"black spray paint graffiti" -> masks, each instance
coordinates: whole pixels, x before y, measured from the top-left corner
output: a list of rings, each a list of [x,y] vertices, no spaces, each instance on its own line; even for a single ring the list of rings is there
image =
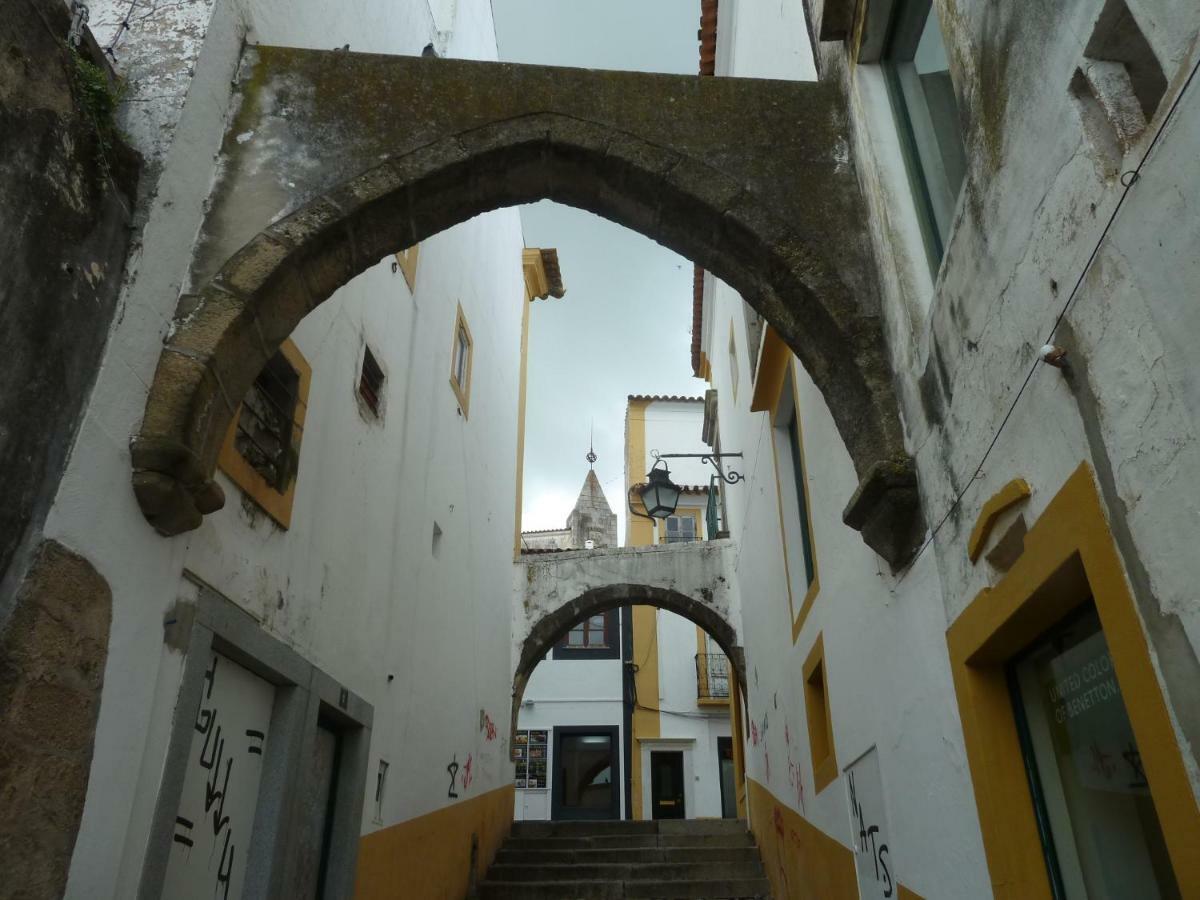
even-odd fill
[[[214,838],[219,840],[224,833],[224,841],[217,873],[217,892],[223,899],[228,897],[231,876],[236,846],[231,841],[232,830],[229,826],[230,819],[224,812],[233,759],[225,756],[225,741],[222,735],[222,727],[218,722],[219,710],[211,699],[219,657],[214,655],[211,667],[205,673],[206,691],[197,718],[196,731],[205,736],[199,760],[199,765],[210,773],[205,784],[204,813],[211,816]],[[220,775],[224,762],[224,778]]]
[[[881,843],[876,846],[875,835],[880,830],[878,825],[868,825],[865,821],[861,804],[857,801],[853,772],[848,772],[847,777],[853,818],[858,828],[856,840],[856,852],[863,853],[868,852],[868,840],[874,864],[876,881],[884,884],[884,898],[892,898],[894,885],[887,865],[888,845]]]
[[[204,782],[204,815],[211,824],[213,840],[221,847],[213,895],[221,900],[229,898],[237,846],[232,839],[233,828],[230,815],[225,812],[227,799],[231,801],[230,785],[235,751],[227,752],[227,723],[222,723],[219,705],[212,699],[220,656],[214,654],[210,667],[204,672],[204,689],[194,728],[203,738],[198,761],[200,768],[207,772]],[[190,850],[195,846],[197,822],[178,814],[173,841]],[[245,729],[247,755],[263,756],[266,733],[256,729]]]
[[[447,797],[453,799],[457,799],[458,795],[456,791],[456,783],[459,766],[457,762],[455,753],[451,763],[447,765],[446,769],[450,777],[448,792]]]

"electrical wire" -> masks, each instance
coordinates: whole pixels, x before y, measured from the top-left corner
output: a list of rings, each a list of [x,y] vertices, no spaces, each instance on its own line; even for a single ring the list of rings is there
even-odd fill
[[[1123,189],[1084,266],[1056,317],[1043,344],[1050,343],[1077,296],[1130,192],[1140,179],[1142,170],[1149,159],[1200,69],[1200,60],[1197,60],[1135,167],[1123,173],[1121,179]],[[1041,359],[1035,359],[967,483],[960,490],[928,537],[897,577],[897,584],[904,579],[961,503],[966,494],[979,478],[982,470],[1021,398],[1041,363]]]

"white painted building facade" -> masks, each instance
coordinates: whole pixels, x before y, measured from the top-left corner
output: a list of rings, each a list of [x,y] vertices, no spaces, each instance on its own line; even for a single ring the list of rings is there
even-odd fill
[[[239,657],[263,640],[339,686],[304,713],[317,729],[314,760],[329,729],[353,728],[361,758],[336,772],[351,824],[386,840],[389,828],[500,791],[505,808],[513,775],[506,727],[511,675],[508,643],[492,637],[508,630],[523,294],[522,238],[516,209],[483,215],[422,243],[412,275],[390,256],[358,277],[302,321],[291,342],[311,371],[288,526],[285,530],[224,473],[217,475],[227,503],[197,530],[169,541],[155,534],[138,511],[129,483],[128,435],[136,431],[147,391],[181,289],[187,291],[193,241],[210,191],[221,174],[219,152],[242,42],[417,55],[429,43],[447,56],[496,59],[490,4],[479,0],[430,5],[426,0],[367,0],[350,15],[340,6],[317,2],[219,0],[173,7],[120,28],[128,3],[91,3],[91,22],[101,44],[116,39],[115,60],[131,84],[124,125],[156,178],[144,203],[150,224],[142,254],[133,258],[120,318],[46,532],[93,559],[113,589],[112,632],[86,806],[74,853],[68,898],[134,897],[151,868],[168,884],[189,879],[209,897],[215,884],[263,876],[245,868],[250,836],[258,828],[250,782],[239,788],[250,807],[227,807],[235,852],[225,854],[176,831],[176,815],[210,831],[211,804],[195,805],[193,782],[185,779],[180,806],[163,815],[160,787],[178,777],[171,754],[173,721],[197,719],[185,701],[190,637],[172,635],[206,594],[221,621],[237,621],[237,635],[218,635],[216,688],[232,672],[264,696],[256,712],[246,686],[219,708],[228,757],[237,727],[238,770],[257,761],[242,732],[269,752],[290,733],[280,721],[287,671],[267,674],[265,660]],[[472,335],[468,410],[449,385],[458,308]],[[368,350],[384,376],[375,413],[365,404],[360,385]],[[455,879],[467,877],[469,845],[449,847]],[[340,873],[338,896],[354,885],[353,865]],[[372,876],[360,873],[359,890],[370,894]],[[351,724],[339,702],[365,719]]]

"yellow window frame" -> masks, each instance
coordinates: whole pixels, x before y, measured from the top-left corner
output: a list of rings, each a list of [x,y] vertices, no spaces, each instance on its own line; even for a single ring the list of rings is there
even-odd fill
[[[395,258],[397,266],[403,275],[410,292],[415,292],[415,287],[420,244],[416,244],[395,254]]]
[[[238,452],[235,442],[237,428],[241,413],[240,404],[227,431],[218,458],[218,468],[228,476],[240,490],[261,508],[277,523],[285,529],[290,527],[298,477],[292,477],[285,492],[279,492]],[[312,373],[311,367],[290,337],[280,346],[280,352],[297,373],[299,379],[296,406],[293,416],[292,446],[297,456],[300,452]]]
[[[831,706],[829,696],[828,668],[826,664],[823,643],[823,635],[819,634],[806,659],[803,668],[803,684],[807,727],[815,789],[818,794],[837,777],[836,753],[833,737]]]
[[[1179,888],[1184,897],[1200,896],[1200,817],[1174,729],[1156,675],[1136,604],[1131,594],[1090,468],[1081,462],[1026,535],[1024,551],[996,586],[982,590],[946,631],[952,672],[992,887],[998,900],[1052,897],[1006,676],[1008,662],[1062,619],[1091,600],[1098,613],[1140,753]]]
[[[772,431],[776,428],[783,392],[790,380],[795,407],[797,433],[800,443],[800,467],[803,484],[798,486],[804,493],[813,577],[803,597],[797,600],[792,587],[788,542],[778,454],[773,433],[771,443],[775,479],[781,546],[792,631],[792,643],[797,642],[804,623],[820,590],[820,576],[816,534],[813,526],[812,505],[807,476],[807,455],[804,451],[803,424],[800,414],[799,393],[791,350],[773,329],[767,324],[753,391],[750,411],[767,411],[770,415]]]
[[[462,307],[458,304],[451,346],[450,363],[450,376],[449,381],[464,419],[469,418],[469,411],[474,345],[470,329]],[[466,336],[466,359],[462,384],[457,377],[456,366],[460,332]]]

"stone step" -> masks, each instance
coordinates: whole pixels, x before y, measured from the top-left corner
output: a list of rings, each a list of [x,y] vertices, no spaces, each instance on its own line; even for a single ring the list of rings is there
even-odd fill
[[[684,820],[652,820],[530,821],[514,822],[512,832],[514,837],[571,837],[613,835],[680,834],[718,834],[747,832],[745,820],[711,818]]]
[[[694,881],[761,878],[764,874],[760,862],[754,860],[749,862],[631,863],[614,863],[522,864],[496,863],[488,870],[488,880],[515,882],[573,881],[588,880],[622,881],[629,883],[645,881],[664,882],[690,882]]]
[[[502,882],[487,880],[479,885],[480,900],[627,900],[634,898],[661,900],[758,900],[770,900],[769,884],[765,878],[737,879],[724,878],[717,880],[667,881],[586,881]]]
[[[632,848],[722,848],[754,846],[753,837],[748,831],[708,834],[616,834],[570,837],[557,836],[553,837],[510,837],[504,846],[510,849],[535,850],[601,849]]]
[[[498,851],[496,862],[506,864],[567,864],[572,863],[587,864],[617,862],[640,863],[675,862],[757,862],[759,858],[757,849],[749,843],[745,846],[727,847],[675,847],[552,849],[514,849],[507,844]]]
[[[569,837],[608,835],[650,835],[658,833],[658,822],[653,820],[639,821],[628,820],[548,821],[514,821],[511,835],[518,837],[551,837],[556,836]]]

